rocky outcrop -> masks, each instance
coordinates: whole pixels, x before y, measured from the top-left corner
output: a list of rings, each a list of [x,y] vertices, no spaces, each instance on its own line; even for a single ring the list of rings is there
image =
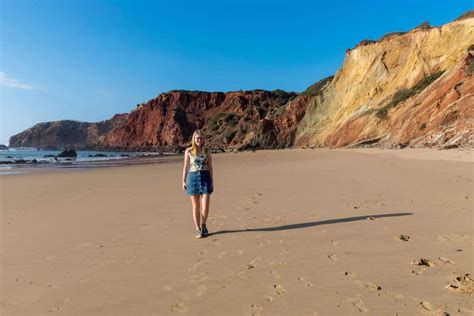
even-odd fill
[[[385,147],[390,148],[417,147],[433,147],[446,148],[474,146],[473,128],[474,90],[474,11],[470,11],[452,22],[435,28],[426,21],[411,31],[390,33],[377,40],[364,40],[346,52],[344,63],[335,75],[319,81],[300,94],[285,92],[281,90],[269,91],[260,90],[228,92],[170,91],[139,105],[130,113],[115,117],[107,123],[83,123],[67,121],[41,123],[9,140],[12,147],[29,146],[37,147],[74,145],[76,149],[86,148],[124,150],[163,150],[180,151],[189,144],[193,131],[198,128],[202,129],[210,145],[220,150],[267,148],[320,147]]]
[[[299,124],[296,134],[296,146],[333,147],[358,146],[402,147],[409,146],[446,147],[467,146],[472,147],[473,97],[472,57],[474,53],[471,46],[474,42],[474,18],[468,13],[463,18],[439,27],[430,27],[426,23],[409,32],[386,36],[380,40],[358,45],[353,49],[347,51],[343,65],[312,108],[308,107],[305,115]]]
[[[65,150],[61,151],[61,153],[56,156],[62,158],[68,157],[71,158],[76,158],[77,156],[77,152],[73,149],[68,149],[70,150]]]
[[[128,114],[117,114],[111,119],[95,123],[80,122],[68,120],[40,123],[22,132],[11,137],[9,143],[9,148],[22,147],[34,147],[38,149],[53,150],[60,150],[65,148],[86,149],[94,148],[97,144],[97,139],[111,130],[124,122]]]
[[[176,151],[189,144],[191,136],[195,129],[202,129],[210,146],[217,148],[236,148],[245,147],[272,148],[282,146],[289,147],[293,145],[293,138],[287,130],[283,139],[278,137],[281,129],[291,125],[291,117],[286,120],[278,121],[287,108],[292,106],[292,101],[297,97],[297,93],[288,93],[280,90],[270,91],[259,90],[230,92],[224,93],[218,92],[180,91],[176,90],[161,94],[156,98],[140,105],[130,113],[125,123],[100,138],[99,142],[105,148],[119,150],[169,150]]]

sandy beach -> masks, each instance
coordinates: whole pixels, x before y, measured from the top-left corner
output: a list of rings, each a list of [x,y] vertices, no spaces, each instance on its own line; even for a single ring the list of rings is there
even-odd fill
[[[190,199],[181,188],[182,159],[165,163],[70,170],[42,170],[1,176],[0,314],[5,315],[285,315],[356,315],[363,313],[378,315],[440,315],[444,312],[454,315],[473,314],[473,237],[474,151],[350,149],[346,150],[315,149],[214,154],[214,192],[212,196],[208,226],[211,235],[204,239],[195,239]]]

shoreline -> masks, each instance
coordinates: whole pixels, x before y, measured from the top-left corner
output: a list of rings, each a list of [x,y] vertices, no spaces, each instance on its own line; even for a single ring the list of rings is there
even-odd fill
[[[171,162],[181,161],[183,153],[161,153],[163,154],[125,157],[114,159],[95,160],[83,161],[64,161],[60,163],[35,163],[8,165],[0,166],[0,176],[11,174],[21,174],[35,172],[49,172],[57,170],[83,170],[101,168],[108,168]],[[253,151],[236,151],[213,153],[213,155],[229,155],[262,152],[268,153],[283,152],[313,151],[322,152],[332,151],[373,155],[387,155],[404,159],[431,160],[460,161],[458,162],[474,162],[474,149],[448,149],[448,150],[428,148],[381,149],[379,148],[323,148],[305,149],[297,148],[295,149],[264,149]]]

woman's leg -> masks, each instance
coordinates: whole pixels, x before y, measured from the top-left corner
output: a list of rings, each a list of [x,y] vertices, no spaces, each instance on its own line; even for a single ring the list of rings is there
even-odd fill
[[[190,195],[191,199],[193,211],[193,216],[195,225],[197,230],[199,230],[201,226],[200,204],[200,195]]]
[[[210,195],[211,194],[203,194],[202,197],[202,213],[201,211],[202,219],[202,223],[205,224],[206,224],[207,218],[209,213]]]

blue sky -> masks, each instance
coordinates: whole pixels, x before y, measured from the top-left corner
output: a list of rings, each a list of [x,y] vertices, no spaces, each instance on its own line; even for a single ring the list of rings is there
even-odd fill
[[[474,6],[472,1],[369,0],[365,1],[285,1],[281,0],[229,1],[162,1],[34,0],[0,0],[0,143],[7,143],[9,137],[39,122],[64,119],[87,121],[98,121],[110,118],[113,114],[128,112],[140,103],[172,89],[223,91],[246,89],[283,89],[289,91],[301,91],[323,77],[334,74],[343,62],[345,49],[354,47],[361,39],[377,39],[389,32],[410,30],[428,19],[432,26],[448,23]]]

